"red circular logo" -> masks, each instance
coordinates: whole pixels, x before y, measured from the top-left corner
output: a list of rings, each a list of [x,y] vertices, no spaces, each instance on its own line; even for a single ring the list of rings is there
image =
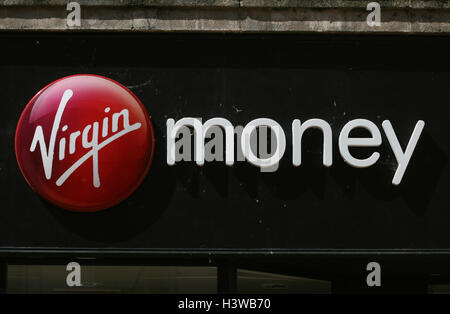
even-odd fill
[[[101,210],[117,204],[129,196],[140,184],[148,172],[153,157],[154,147],[154,131],[145,108],[137,97],[120,83],[104,77],[92,75],[75,75],[60,79],[48,85],[34,96],[24,109],[17,126],[15,138],[16,157],[22,173],[30,186],[40,195],[51,203],[69,210],[86,212]]]

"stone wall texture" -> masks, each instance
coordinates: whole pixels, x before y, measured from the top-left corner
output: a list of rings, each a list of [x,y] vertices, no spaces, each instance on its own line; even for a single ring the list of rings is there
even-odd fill
[[[338,33],[382,33],[405,34],[450,34],[450,1],[434,0],[379,0],[381,11],[381,26],[369,26],[366,20],[369,13],[367,6],[370,1],[352,0],[182,0],[78,0],[81,10],[81,26],[69,26],[67,20],[69,0],[0,0],[0,31],[106,31],[161,32],[232,32],[265,33],[281,32],[292,33],[313,33],[317,32]]]

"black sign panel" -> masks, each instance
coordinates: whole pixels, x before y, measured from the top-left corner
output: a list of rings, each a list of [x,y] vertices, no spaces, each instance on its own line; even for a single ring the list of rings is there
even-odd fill
[[[450,249],[450,172],[448,166],[450,125],[449,121],[450,47],[448,38],[432,37],[397,37],[209,35],[91,34],[76,33],[58,34],[0,34],[0,84],[1,88],[0,125],[0,248],[58,248],[168,250],[289,250]],[[53,206],[43,200],[27,185],[17,165],[14,152],[14,133],[21,111],[38,90],[58,78],[79,73],[97,74],[111,78],[130,88],[141,100],[150,114],[156,133],[155,155],[149,174],[136,192],[118,206],[96,213],[75,213]],[[246,162],[236,162],[231,168],[222,161],[206,162],[203,167],[187,160],[168,167],[166,160],[166,120],[185,117],[226,118],[234,125],[245,125],[253,119],[269,118],[278,122],[286,132],[287,147],[276,172],[264,172]],[[379,161],[369,168],[354,168],[345,163],[339,152],[338,139],[341,130],[348,121],[359,118],[368,119],[379,128],[383,141],[379,147],[353,148],[351,153],[364,159],[375,151],[380,153]],[[315,129],[304,133],[301,167],[292,166],[292,120],[304,120],[319,118],[329,122],[333,133],[333,165],[325,168],[322,163],[322,134]],[[390,120],[404,150],[418,120],[424,120],[425,126],[401,182],[397,187],[391,183],[398,164],[381,125],[384,120]]]

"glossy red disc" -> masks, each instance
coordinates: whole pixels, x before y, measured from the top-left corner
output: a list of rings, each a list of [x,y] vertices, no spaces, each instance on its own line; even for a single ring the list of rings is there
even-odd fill
[[[21,171],[29,185],[46,200],[60,207],[71,210],[87,212],[105,209],[119,203],[133,193],[145,177],[150,167],[154,150],[154,132],[147,111],[138,98],[128,89],[116,81],[96,75],[75,75],[60,79],[48,85],[35,95],[24,109],[17,126],[15,138],[16,157]]]

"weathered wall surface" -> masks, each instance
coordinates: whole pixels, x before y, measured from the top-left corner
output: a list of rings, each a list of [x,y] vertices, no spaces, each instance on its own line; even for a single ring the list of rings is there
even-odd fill
[[[77,30],[82,31],[139,31],[224,32],[328,32],[359,33],[450,34],[450,1],[434,0],[404,0],[378,1],[381,7],[381,26],[369,26],[366,21],[369,11],[365,10],[369,1],[351,0],[204,0],[77,0],[81,7],[81,26],[68,26],[66,5],[70,0],[0,0],[0,30],[39,31],[43,30],[52,31]]]

